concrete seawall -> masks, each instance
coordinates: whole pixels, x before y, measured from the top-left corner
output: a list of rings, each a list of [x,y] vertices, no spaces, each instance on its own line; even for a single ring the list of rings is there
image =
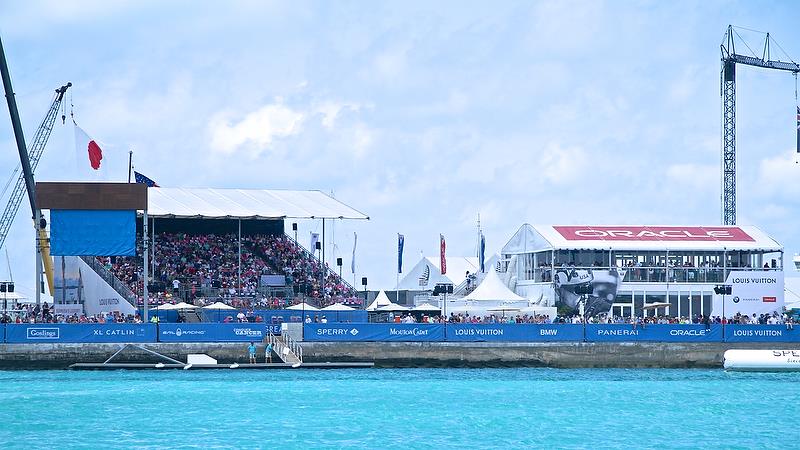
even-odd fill
[[[797,344],[755,343],[503,343],[359,343],[307,342],[302,344],[305,362],[350,362],[357,361],[374,362],[377,367],[524,367],[591,368],[611,367],[626,368],[713,368],[722,367],[724,351],[731,348],[744,349],[794,349]],[[103,362],[120,348],[122,344],[0,344],[0,369],[63,369],[76,362]],[[188,353],[205,353],[222,363],[247,362],[247,343],[157,343],[142,346],[180,361],[185,361]],[[154,357],[144,352],[129,349],[119,356],[118,361],[133,362],[157,362]],[[259,360],[263,359],[263,345],[259,345],[258,352]]]

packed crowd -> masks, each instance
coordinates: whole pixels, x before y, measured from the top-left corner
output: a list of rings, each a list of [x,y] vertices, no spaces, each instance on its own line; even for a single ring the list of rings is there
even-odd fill
[[[46,301],[40,307],[33,304],[22,305],[20,309],[4,313],[0,318],[0,323],[14,323],[18,324],[29,323],[138,323],[142,323],[141,319],[139,315],[126,315],[115,311],[102,314],[90,315],[84,315],[70,314],[72,315],[58,314]]]
[[[259,235],[242,238],[241,285],[239,280],[238,239],[235,234],[213,234],[193,235],[181,233],[162,233],[156,235],[152,264],[152,278],[161,289],[151,289],[149,305],[153,306],[181,301],[200,303],[220,301],[239,308],[257,307],[279,309],[299,303],[298,299],[287,298],[287,291],[276,288],[261,286],[261,275],[284,275],[288,292],[318,299],[319,308],[335,303],[360,305],[361,301],[355,291],[330,269],[321,290],[322,263],[287,236]],[[97,258],[109,271],[139,296],[139,304],[142,305],[143,274],[141,257]]]
[[[294,241],[285,235],[258,235],[246,237],[244,241],[271,266],[280,270],[286,277],[286,284],[296,286],[298,291],[313,297],[321,298],[324,292],[324,298],[332,299],[351,298],[357,296],[352,288],[333,272],[329,268],[328,274],[324,281],[324,289],[321,293],[321,283],[323,271],[323,267],[321,263]]]

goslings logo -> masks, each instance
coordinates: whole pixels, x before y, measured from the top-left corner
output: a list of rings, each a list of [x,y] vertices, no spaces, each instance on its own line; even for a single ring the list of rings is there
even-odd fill
[[[49,340],[51,339],[56,340],[60,338],[60,332],[59,328],[32,327],[27,329],[26,338],[30,340]]]

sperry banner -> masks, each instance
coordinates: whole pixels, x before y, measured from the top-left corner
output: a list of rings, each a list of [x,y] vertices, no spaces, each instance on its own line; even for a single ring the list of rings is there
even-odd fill
[[[754,242],[755,240],[739,227],[660,226],[554,226],[553,228],[567,240],[571,241],[586,240],[619,241],[723,241]]]

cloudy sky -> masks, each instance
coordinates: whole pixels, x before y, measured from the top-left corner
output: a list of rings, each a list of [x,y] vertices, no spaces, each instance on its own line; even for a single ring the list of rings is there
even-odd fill
[[[32,136],[50,101],[53,89],[70,80],[74,85],[69,99],[79,124],[110,151],[119,181],[127,176],[127,150],[134,150],[134,166],[163,186],[319,189],[370,215],[371,221],[335,223],[333,237],[348,270],[354,230],[359,234],[356,277],[369,276],[371,289],[394,287],[397,232],[406,235],[405,267],[410,268],[422,254],[436,255],[439,233],[446,235],[449,255],[475,255],[478,213],[490,252],[498,251],[522,223],[597,224],[720,224],[720,127],[719,46],[728,23],[771,33],[788,53],[800,61],[800,29],[796,28],[797,6],[792,2],[645,1],[353,2],[40,1],[4,2],[0,28],[27,137]],[[789,257],[799,250],[800,165],[795,162],[795,79],[785,73],[741,67],[738,73],[738,223],[758,225],[784,244]],[[13,275],[23,292],[33,292],[33,234],[25,202],[7,242]],[[36,175],[39,180],[76,180],[73,129],[58,123]],[[18,160],[5,105],[0,120],[0,178],[5,182]],[[301,223],[300,240],[306,244],[309,231],[322,231],[318,220]],[[759,55],[762,35],[740,31]]]

